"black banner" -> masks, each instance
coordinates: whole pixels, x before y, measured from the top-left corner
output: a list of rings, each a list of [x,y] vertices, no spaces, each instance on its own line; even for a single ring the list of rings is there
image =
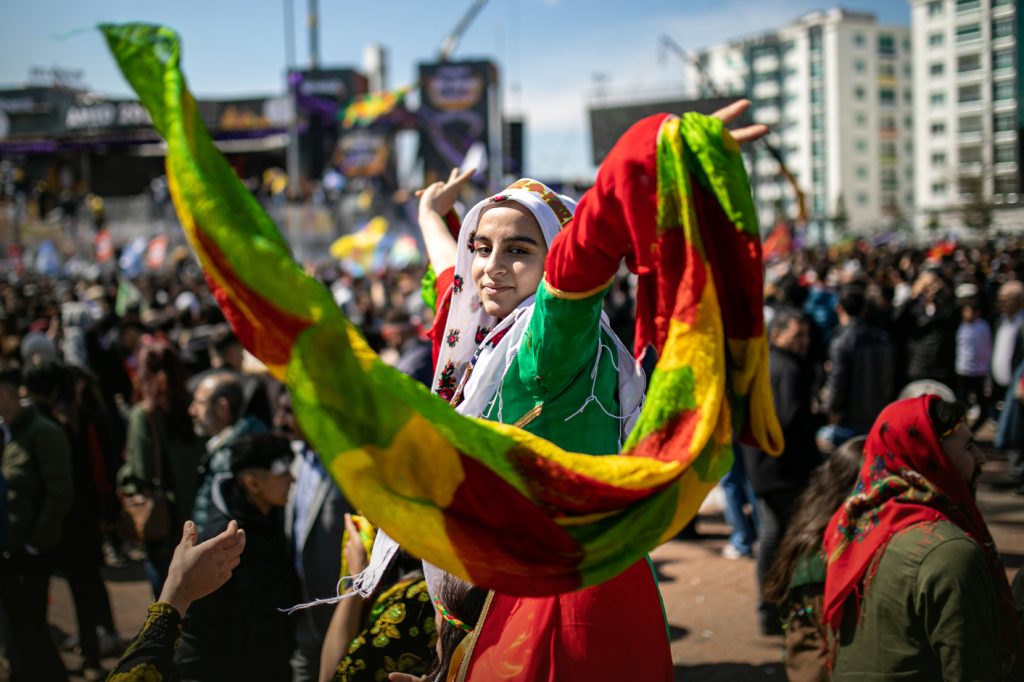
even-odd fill
[[[420,151],[424,164],[424,179],[426,183],[448,176],[451,169],[462,164],[471,148],[482,149],[487,168],[484,174],[498,182],[502,173],[501,163],[493,160],[502,158],[500,108],[498,101],[498,78],[496,66],[488,61],[465,61],[428,64],[419,64],[420,106],[418,113],[420,124]]]

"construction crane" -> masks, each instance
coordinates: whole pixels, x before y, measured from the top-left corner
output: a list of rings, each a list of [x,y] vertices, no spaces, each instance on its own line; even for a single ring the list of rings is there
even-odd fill
[[[454,28],[443,41],[439,53],[438,61],[442,62],[446,62],[454,51],[460,41],[463,34],[487,2],[487,0],[474,0],[473,3]]]
[[[671,52],[695,68],[699,77],[702,88],[713,97],[722,97],[726,96],[716,85],[707,70],[705,63],[700,59],[689,52],[670,36],[662,34],[659,40],[659,57],[664,60],[664,55]],[[797,220],[800,225],[806,225],[808,218],[805,194],[801,189],[795,177],[788,168],[777,145],[772,140],[774,135],[770,134],[759,141],[778,164],[780,173],[792,189],[797,207]]]

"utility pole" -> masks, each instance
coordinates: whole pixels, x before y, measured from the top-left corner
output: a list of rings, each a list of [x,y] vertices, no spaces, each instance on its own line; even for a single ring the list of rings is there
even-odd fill
[[[318,69],[320,61],[319,49],[318,12],[318,0],[308,0],[308,18],[309,38],[310,60],[310,69],[314,70]]]

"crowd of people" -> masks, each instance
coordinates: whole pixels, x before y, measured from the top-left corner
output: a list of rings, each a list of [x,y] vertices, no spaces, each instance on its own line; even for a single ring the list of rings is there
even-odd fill
[[[496,671],[525,628],[547,643],[549,653],[524,657],[517,679],[672,679],[672,664],[655,573],[644,559],[605,583],[552,597],[517,598],[482,589],[423,564],[350,508],[292,413],[291,395],[238,343],[194,264],[183,259],[171,271],[137,279],[127,304],[124,282],[13,275],[0,285],[0,418],[3,430],[0,586],[6,655],[18,680],[62,680],[67,675],[46,623],[48,584],[54,571],[66,576],[74,599],[85,678],[100,679],[104,636],[115,633],[101,562],[140,552],[155,600],[141,634],[127,647],[112,680],[425,680]],[[970,430],[993,419],[1010,464],[1006,486],[1024,495],[1024,245],[1007,241],[975,247],[948,243],[928,250],[854,243],[777,255],[765,265],[770,381],[786,447],[778,458],[749,445],[737,447],[732,469],[721,482],[732,535],[723,555],[738,560],[755,555],[761,603],[753,605],[765,634],[785,635],[787,672],[792,680],[922,679],[1019,680],[1021,613],[973,495],[984,456]],[[624,273],[590,296],[566,295],[544,279],[545,257],[576,206],[537,183],[515,186],[484,200],[453,227],[451,213],[466,173],[424,190],[418,218],[435,277],[425,303],[417,269],[391,270],[360,278],[332,266],[316,273],[381,357],[441,395],[463,414],[516,424],[575,452],[616,452],[640,406],[626,397],[637,378],[613,351],[631,338],[636,279]],[[286,613],[291,607],[334,595],[343,575],[370,586],[339,602]]]

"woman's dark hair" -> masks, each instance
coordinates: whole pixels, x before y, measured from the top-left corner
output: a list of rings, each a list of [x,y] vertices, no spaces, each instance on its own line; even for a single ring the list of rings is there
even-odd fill
[[[929,403],[928,408],[931,424],[936,436],[940,440],[954,430],[958,424],[965,420],[967,411],[965,405],[959,402],[947,402],[935,396]]]
[[[168,410],[165,416],[168,436],[172,439],[191,443],[195,438],[192,423],[188,411],[190,399],[186,384],[187,377],[176,350],[169,344],[162,341],[143,341],[139,354],[136,393],[136,399],[151,398],[155,396],[158,376],[162,373],[166,375],[167,397]]]
[[[439,599],[449,613],[471,627],[477,627],[488,594],[487,590],[474,586],[446,573],[440,588]],[[438,632],[440,658],[430,679],[445,679],[454,653],[467,634],[464,630],[442,619]]]
[[[865,437],[858,437],[844,443],[814,473],[807,488],[794,505],[796,509],[763,585],[763,597],[768,603],[781,604],[786,599],[795,568],[802,557],[819,550],[822,544],[825,530],[832,516],[852,491],[862,464]]]

